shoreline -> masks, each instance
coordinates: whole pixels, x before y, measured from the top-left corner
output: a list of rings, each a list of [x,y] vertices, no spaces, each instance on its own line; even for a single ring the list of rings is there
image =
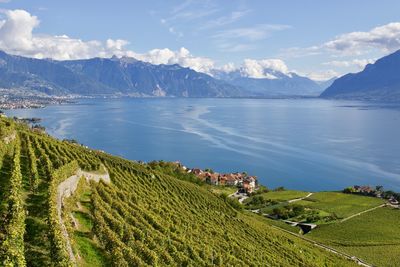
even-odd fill
[[[271,185],[273,188],[283,184],[285,187],[298,190],[313,191],[335,191],[340,190],[346,186],[359,183],[355,181],[351,183],[341,183],[341,179],[339,175],[337,180],[334,179],[328,180],[320,186],[309,186],[312,184],[301,184],[293,179],[286,177],[277,181],[274,170],[271,170],[272,174],[268,174],[269,170],[261,169],[262,170],[252,168],[251,162],[242,164],[237,168],[234,166],[225,166],[217,163],[209,165],[210,161],[204,162],[195,160],[189,160],[190,164],[181,157],[167,157],[171,155],[168,155],[157,156],[157,154],[149,153],[141,155],[136,153],[130,153],[130,150],[122,150],[122,152],[111,150],[110,154],[123,156],[128,159],[142,161],[149,161],[156,159],[163,159],[166,161],[184,160],[183,163],[187,164],[188,166],[205,168],[210,167],[222,172],[234,172],[239,170],[252,172],[260,177],[261,184]],[[101,139],[104,142],[91,142],[84,136],[71,133],[71,136],[65,135],[57,135],[57,125],[51,123],[47,125],[49,130],[48,134],[61,140],[67,138],[72,139],[76,139],[76,136],[81,136],[81,140],[76,140],[90,147],[95,147],[100,150],[109,151],[111,147],[108,145],[107,140]],[[91,99],[100,99],[99,105],[102,105],[102,99],[104,99],[104,104],[112,98],[108,98],[108,99],[91,97],[92,98],[75,98],[76,102],[71,104],[71,108],[67,106],[67,109],[73,109],[73,106],[82,103],[84,105],[88,102],[92,103]],[[41,114],[37,117],[45,118],[49,111],[36,111],[32,110],[31,113],[23,111],[28,109],[22,109],[21,111],[13,114],[19,115],[34,116],[37,114]],[[379,184],[382,182],[371,179],[358,182],[361,184],[372,185]],[[382,180],[383,185],[387,188],[392,188],[398,192],[398,187],[392,183],[386,183],[386,180]],[[186,99],[189,104],[191,99],[184,98],[182,102],[179,102],[186,104]],[[113,98],[114,99],[128,99],[125,97]],[[173,98],[156,98],[159,99],[169,100]],[[40,123],[46,124],[46,120]],[[11,117],[13,112],[10,109]],[[134,99],[131,103],[136,103]],[[192,103],[198,103],[196,100]],[[210,103],[219,103],[213,101]],[[55,110],[58,110],[57,105]],[[174,99],[178,100],[180,99],[174,98]]]

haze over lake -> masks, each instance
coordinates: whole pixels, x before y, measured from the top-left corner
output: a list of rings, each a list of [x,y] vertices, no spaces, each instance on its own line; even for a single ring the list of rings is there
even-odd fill
[[[42,123],[50,134],[58,138],[75,139],[87,146],[135,160],[149,161],[153,160],[180,161],[189,167],[211,168],[219,172],[245,171],[252,175],[258,176],[261,183],[270,187],[283,186],[288,188],[308,190],[339,190],[346,186],[357,184],[383,185],[396,190],[400,189],[400,108],[388,105],[368,104],[360,102],[319,100],[315,99],[293,100],[247,99],[97,99],[83,100],[76,104],[52,106],[43,109],[13,110],[7,112],[9,116],[38,117],[43,119]]]

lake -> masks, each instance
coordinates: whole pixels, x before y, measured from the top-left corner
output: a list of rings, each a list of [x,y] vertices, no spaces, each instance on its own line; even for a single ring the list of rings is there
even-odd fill
[[[163,98],[131,99],[87,99],[75,104],[52,106],[40,109],[11,110],[6,112],[8,116],[40,117],[49,134],[61,139],[65,138],[74,139],[88,146],[130,159],[146,161],[156,160],[179,161],[189,167],[210,168],[219,172],[230,172],[243,171],[259,177],[259,181],[269,187],[283,186],[294,189],[311,190],[340,190],[345,187],[356,184],[382,185],[395,190],[400,190],[400,108],[396,106],[347,101],[336,101],[313,99],[170,99]]]

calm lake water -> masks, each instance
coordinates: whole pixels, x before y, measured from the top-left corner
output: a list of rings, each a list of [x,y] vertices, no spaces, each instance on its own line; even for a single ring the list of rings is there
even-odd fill
[[[42,109],[7,111],[8,115],[26,117],[42,117],[42,123],[50,134],[58,138],[73,138],[88,146],[130,159],[148,161],[155,160],[180,161],[189,167],[211,168],[220,172],[246,171],[250,174],[258,176],[261,183],[271,187],[284,186],[288,188],[308,190],[339,190],[352,184],[380,184],[395,190],[400,190],[400,107],[344,101],[333,101],[312,99],[302,100],[226,99],[92,99],[82,101],[77,104],[53,106]]]

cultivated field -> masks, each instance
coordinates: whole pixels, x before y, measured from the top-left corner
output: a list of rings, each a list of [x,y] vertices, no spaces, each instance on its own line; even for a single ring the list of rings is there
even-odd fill
[[[400,266],[400,229],[399,225],[400,219],[400,210],[388,207],[384,207],[368,212],[341,223],[339,222],[331,224],[321,225],[309,233],[307,237],[314,239],[345,252],[363,259],[368,262],[377,266]]]
[[[339,218],[345,218],[352,215],[366,210],[372,208],[376,207],[384,203],[385,201],[378,198],[355,195],[341,193],[339,192],[317,192],[308,198],[304,200],[296,202],[296,204],[304,205],[311,208],[320,210],[324,211],[328,213],[335,214]]]
[[[263,198],[268,199],[275,200],[281,202],[304,197],[308,195],[310,193],[308,192],[293,190],[284,190],[282,191],[271,191],[267,193],[260,194]]]
[[[43,133],[38,133],[21,124],[16,124],[9,119],[1,123],[0,140],[0,266],[163,266],[167,265],[182,266],[354,266],[355,263],[272,227],[257,215],[244,212],[224,195],[218,196],[196,182],[192,177],[171,169],[170,164],[142,164],[85,148],[77,144],[56,140]],[[62,208],[58,196],[58,186],[69,177],[76,176],[78,168],[93,173],[103,171],[103,165],[111,177],[111,183],[100,182],[87,184],[82,177],[77,189]],[[58,214],[59,205],[63,214]]]

